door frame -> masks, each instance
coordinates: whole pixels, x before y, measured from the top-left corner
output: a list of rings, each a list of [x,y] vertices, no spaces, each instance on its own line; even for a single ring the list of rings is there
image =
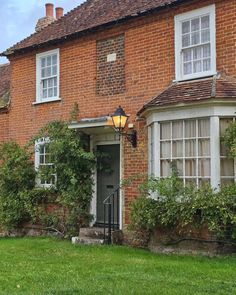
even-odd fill
[[[91,150],[97,149],[97,146],[104,145],[119,145],[120,147],[120,163],[119,167],[120,171],[120,182],[121,182],[123,175],[123,148],[122,141],[118,140],[111,140],[103,141],[101,140],[95,141],[93,137],[91,137],[90,142]],[[92,226],[96,223],[97,213],[97,169],[96,169],[93,174],[94,186],[94,191],[92,201],[91,200],[90,213],[94,216],[94,220],[89,224]],[[123,192],[121,188],[120,193],[120,202],[119,206],[120,210],[119,215],[119,221],[120,221],[119,225],[119,229],[123,229]]]

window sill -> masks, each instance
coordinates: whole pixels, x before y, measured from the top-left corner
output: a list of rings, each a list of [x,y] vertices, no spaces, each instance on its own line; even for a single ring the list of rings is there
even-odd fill
[[[53,99],[41,101],[36,102],[38,101],[32,103],[32,105],[38,105],[48,103],[55,102],[59,102],[63,100],[60,98],[55,98],[57,99]]]
[[[202,75],[194,75],[183,78],[178,78],[173,80],[173,82],[181,82],[195,80],[206,78],[212,77],[218,74],[217,73],[217,72],[208,73],[210,72],[207,73]]]

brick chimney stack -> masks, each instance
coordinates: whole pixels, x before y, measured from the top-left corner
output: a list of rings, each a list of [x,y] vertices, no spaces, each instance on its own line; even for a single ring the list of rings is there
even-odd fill
[[[56,20],[54,17],[54,5],[50,3],[46,3],[48,4],[45,4],[46,14],[46,16],[42,18],[39,19],[37,23],[36,28],[35,27],[36,32],[38,32],[40,31],[50,24]]]
[[[64,9],[60,7],[57,7],[56,10],[56,19],[58,19],[62,17],[64,13]]]
[[[46,17],[52,17],[53,19],[54,15],[54,5],[50,3],[46,3],[48,4],[45,4],[46,12]]]

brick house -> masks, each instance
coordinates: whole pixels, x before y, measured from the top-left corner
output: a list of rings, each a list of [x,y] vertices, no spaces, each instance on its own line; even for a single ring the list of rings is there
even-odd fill
[[[220,137],[229,123],[234,120],[236,103],[236,0],[154,0],[150,1],[136,0],[111,1],[107,0],[89,0],[62,17],[62,9],[57,7],[55,20],[53,4],[46,4],[47,16],[39,20],[34,34],[15,45],[1,54],[9,59],[11,66],[11,102],[0,109],[0,140],[13,139],[24,145],[46,122],[57,120],[70,120],[70,113],[75,103],[79,106],[79,114],[76,122],[71,122],[68,127],[80,129],[89,135],[91,148],[110,153],[110,163],[113,173],[98,172],[95,177],[95,191],[91,209],[97,223],[102,223],[104,197],[113,191],[120,179],[127,178],[137,175],[153,174],[158,177],[164,177],[170,174],[171,162],[175,162],[184,183],[193,182],[197,185],[208,182],[217,189],[221,184],[235,181],[235,163],[227,158],[220,144]],[[110,125],[109,115],[113,114],[120,105],[130,117],[126,132],[137,131],[137,147],[133,147],[126,137],[119,137]],[[142,177],[134,180],[132,185],[121,192],[118,209],[120,229],[129,222],[130,203],[138,196],[138,186],[142,181]],[[41,154],[35,153],[36,165],[45,160],[45,148]],[[0,101],[2,96],[1,87],[4,83],[4,67],[0,67]],[[9,93],[7,84],[5,93]]]

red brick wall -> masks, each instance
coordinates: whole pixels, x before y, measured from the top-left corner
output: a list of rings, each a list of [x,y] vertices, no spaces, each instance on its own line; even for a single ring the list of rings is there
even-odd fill
[[[11,111],[9,117],[9,137],[14,139],[23,144],[42,126],[48,121],[59,119],[67,120],[74,103],[78,102],[80,113],[80,118],[103,116],[113,112],[119,104],[125,109],[126,113],[131,114],[130,122],[134,123],[138,131],[138,149],[132,149],[129,143],[125,143],[124,156],[124,176],[129,177],[134,174],[147,172],[147,146],[146,142],[147,132],[144,121],[135,121],[137,111],[155,95],[159,93],[172,82],[175,77],[174,50],[174,15],[211,4],[216,2],[217,44],[217,70],[229,75],[236,75],[236,53],[235,49],[236,33],[236,0],[207,0],[195,1],[185,4],[171,10],[166,9],[160,12],[123,25],[118,25],[111,29],[60,45],[61,74],[60,79],[60,89],[62,101],[39,105],[32,105],[36,98],[35,94],[36,90],[35,71],[36,64],[34,52],[11,58],[12,68],[12,98]],[[97,73],[97,41],[116,36],[125,34],[125,63],[126,89],[124,93],[100,96],[96,95]],[[141,180],[136,180],[133,186],[125,190],[125,203],[126,209],[125,220],[126,224],[129,219],[130,202],[137,196],[137,187]]]
[[[2,112],[0,109],[0,143],[7,141],[9,138],[9,126],[8,113],[2,110]]]
[[[97,43],[97,84],[96,82],[97,90],[97,94],[100,95],[108,95],[106,96],[113,95],[123,93],[125,92],[125,37],[122,33],[122,35],[113,37],[114,38],[110,38],[103,40],[99,40]],[[115,58],[112,62],[107,60],[110,54],[115,54]]]

